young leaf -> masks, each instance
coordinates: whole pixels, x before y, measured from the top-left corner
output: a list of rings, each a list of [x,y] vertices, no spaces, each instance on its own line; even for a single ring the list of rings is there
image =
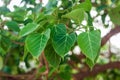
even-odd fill
[[[50,29],[47,29],[44,33],[40,34],[41,33],[36,33],[32,34],[27,37],[25,42],[27,49],[32,55],[34,57],[38,58],[40,54],[41,54],[44,49],[46,45],[48,40],[49,40],[50,36]]]
[[[83,53],[88,59],[92,61],[93,65],[95,61],[97,56],[98,56],[99,50],[100,50],[101,40],[100,31],[98,30],[94,30],[96,31],[85,32],[81,33],[78,37],[78,44],[80,47]]]
[[[17,22],[13,21],[10,21],[6,22],[7,27],[12,30],[15,31],[19,32],[20,30],[18,25]]]
[[[20,32],[20,36],[22,37],[27,35],[31,33],[37,29],[38,27],[39,26],[35,23],[28,23]]]
[[[82,9],[76,9],[72,11],[71,12],[66,14],[61,17],[66,18],[67,18],[71,19],[77,23],[79,23],[80,24],[83,20],[85,16],[84,15],[84,9],[80,8]]]
[[[50,64],[55,68],[57,68],[59,65],[61,61],[61,57],[57,54],[56,53],[51,45],[49,45],[45,50],[45,56],[49,64]]]
[[[120,5],[115,8],[111,9],[111,11],[109,11],[109,15],[111,20],[114,24],[120,25]]]
[[[76,40],[76,34],[75,33],[67,34],[65,25],[63,24],[59,24],[55,26],[52,31],[53,31],[52,34],[52,40],[53,46],[57,54],[61,56],[62,57],[66,56],[65,55],[70,49],[74,44]]]
[[[78,9],[82,8],[86,11],[90,11],[92,7],[91,1],[89,0],[84,0],[86,1],[74,6],[73,9]]]

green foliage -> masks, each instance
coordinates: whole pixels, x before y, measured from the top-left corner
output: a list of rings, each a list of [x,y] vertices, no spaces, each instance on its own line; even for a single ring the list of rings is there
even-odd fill
[[[1,8],[0,6],[0,14],[4,14],[4,15],[10,12],[10,11],[6,6],[2,6]]]
[[[90,65],[91,68],[93,66],[97,57],[97,56],[99,53],[101,43],[101,39],[100,32],[99,30],[94,30],[96,31],[90,31],[81,33],[78,37],[78,43],[84,55],[85,54],[88,59],[89,59],[88,62],[89,60],[92,61],[87,63]]]
[[[53,46],[52,48],[50,44],[49,46],[46,47],[45,52],[45,56],[49,64],[53,67],[57,69],[61,61],[61,57],[54,51]]]
[[[3,67],[3,59],[0,55],[0,71]]]
[[[49,40],[50,34],[50,29],[47,29],[45,32],[40,34],[41,33],[34,33],[32,34],[27,37],[25,42],[27,49],[32,55],[33,57],[38,58],[44,49],[46,45],[48,40]]]
[[[60,24],[56,25],[54,28],[53,26],[52,33],[52,40],[53,46],[58,55],[59,55],[63,58],[65,55],[71,48],[74,44],[76,40],[76,35],[77,34],[73,33],[68,34],[66,30],[66,28],[64,24]]]
[[[85,0],[85,2],[79,4],[74,6],[73,9],[77,9],[82,8],[86,11],[90,11],[92,7],[92,5],[90,1],[91,0]]]
[[[111,21],[115,24],[120,25],[120,5],[116,7],[111,9],[109,12],[109,17],[110,15]]]
[[[19,27],[17,23],[18,22],[13,21],[10,21],[6,22],[7,27],[11,30],[18,32],[20,31]]]
[[[61,17],[69,18],[76,22],[76,23],[80,23],[79,24],[83,21],[84,17],[84,9],[80,8],[82,9],[76,9],[67,14],[66,14]]]
[[[20,32],[20,36],[22,37],[27,35],[31,33],[37,29],[38,27],[39,26],[35,23],[29,23],[24,27],[23,28]]]
[[[8,7],[9,3],[10,0],[3,0],[4,4],[4,5],[0,7],[0,70],[7,73],[12,74],[21,74],[31,70],[32,67],[30,66],[32,62],[35,63],[33,68],[37,69],[38,71],[36,75],[36,79],[45,72],[46,74],[46,68],[50,69],[47,77],[48,77],[49,80],[72,80],[72,71],[78,72],[78,70],[83,69],[83,71],[86,70],[86,64],[92,69],[96,63],[101,64],[108,63],[107,59],[99,58],[100,51],[101,47],[101,31],[96,28],[98,28],[97,26],[93,26],[94,21],[95,21],[97,16],[100,16],[102,20],[103,24],[106,28],[109,27],[109,24],[105,24],[106,22],[106,16],[109,15],[112,22],[116,25],[120,25],[120,1],[118,0],[93,0],[93,2],[90,1],[92,0],[48,0],[48,2],[44,7],[42,3],[37,3],[36,0],[22,0],[21,3],[24,3],[22,7],[16,6],[14,6],[14,11],[10,11]],[[78,45],[82,53],[85,57],[84,59],[79,59],[77,55],[76,54],[75,55],[73,49]],[[91,9],[95,11],[97,11],[97,15],[93,17],[91,16],[95,15],[90,13],[92,13]],[[20,67],[21,62],[25,63],[24,67]],[[119,74],[119,71],[114,71],[115,74]],[[83,21],[87,22],[85,23],[87,24],[83,24]],[[42,76],[44,80],[46,76]],[[111,59],[113,60],[117,60],[115,56],[115,59]],[[45,55],[41,55],[42,52]],[[42,63],[42,67],[39,69],[41,65]],[[115,78],[118,80],[119,78],[120,77]],[[48,64],[45,62],[47,60]],[[25,66],[25,70],[23,69]],[[37,0],[40,1],[42,0]],[[111,72],[106,72],[109,73]]]

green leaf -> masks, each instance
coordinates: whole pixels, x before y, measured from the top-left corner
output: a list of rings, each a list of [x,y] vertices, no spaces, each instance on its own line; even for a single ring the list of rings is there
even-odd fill
[[[28,23],[25,27],[24,26],[20,32],[20,36],[22,37],[27,35],[31,33],[37,29],[38,27],[39,26],[35,23]]]
[[[93,65],[94,64],[97,57],[99,53],[101,42],[101,38],[100,34],[101,34],[99,30],[94,30],[96,31],[85,32],[81,33],[78,37],[78,44],[80,47],[83,53],[88,59],[92,61]]]
[[[84,14],[84,12],[85,14],[84,9],[80,8],[82,9],[76,9],[72,11],[71,12],[66,14],[61,17],[66,18],[67,18],[71,19],[77,23],[79,23],[79,24],[83,21],[85,16]]]
[[[91,1],[89,0],[84,0],[86,1],[74,6],[73,9],[78,9],[82,8],[86,11],[90,11],[92,7]]]
[[[27,49],[32,55],[33,57],[38,58],[44,49],[46,45],[48,40],[49,40],[50,36],[50,29],[47,29],[45,32],[40,34],[41,33],[36,33],[32,34],[27,37],[25,42]]]
[[[17,22],[13,21],[10,21],[6,22],[7,27],[12,30],[15,31],[19,32],[20,30],[18,25]]]
[[[16,9],[12,12],[7,13],[6,15],[7,17],[11,17],[12,19],[13,20],[17,22],[23,22],[27,16],[26,13],[27,15],[26,8],[24,7],[20,7],[14,6],[14,9]]]
[[[76,40],[76,34],[74,33],[67,34],[66,28],[64,24],[59,24],[54,27],[53,28],[52,32],[53,30],[52,35],[52,40],[53,46],[57,54],[61,56],[62,57],[66,56],[65,55],[70,49],[74,44]]]
[[[48,2],[45,7],[46,8],[45,12],[48,13],[52,13],[55,8],[57,7],[57,2],[59,1],[55,0],[48,0]]]
[[[0,55],[0,71],[3,67],[3,59]]]
[[[120,25],[120,5],[112,9],[111,10],[110,12],[109,10],[109,15],[112,22],[117,25]]]
[[[97,54],[96,59],[95,57],[94,63],[88,58],[86,58],[86,62],[90,68],[92,71],[92,69],[96,62],[99,56],[99,54]]]
[[[56,53],[51,45],[47,46],[47,48],[45,50],[45,56],[49,64],[53,66],[51,67],[57,68],[59,65],[61,61],[61,57]]]
[[[87,64],[90,68],[91,70],[94,65],[95,65],[90,59],[86,58],[86,62]]]
[[[3,14],[4,15],[10,12],[10,10],[6,7],[8,6],[3,6],[1,7],[0,8],[0,14]]]

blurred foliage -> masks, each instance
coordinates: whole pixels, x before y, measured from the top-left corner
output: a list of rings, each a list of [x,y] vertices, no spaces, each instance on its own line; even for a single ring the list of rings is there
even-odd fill
[[[13,0],[2,0],[4,4],[4,5],[0,7],[0,71],[5,72],[11,74],[19,74],[26,73],[37,67],[38,68],[39,64],[43,62],[42,61],[40,62],[38,58],[43,55],[42,54],[43,50],[44,51],[46,59],[47,60],[49,64],[49,68],[48,79],[51,80],[71,80],[73,79],[72,74],[77,73],[76,69],[80,68],[81,69],[86,66],[86,62],[91,69],[96,63],[102,65],[107,63],[110,61],[118,61],[120,58],[113,54],[112,57],[109,58],[100,53],[100,49],[101,49],[100,45],[101,43],[100,30],[96,29],[96,26],[93,26],[93,22],[97,16],[101,16],[101,19],[103,24],[105,28],[109,28],[109,24],[105,24],[106,18],[108,16],[109,16],[111,21],[112,21],[113,25],[120,25],[120,0],[91,0],[93,1],[87,0],[48,0],[48,2],[45,6],[40,2],[36,2],[36,0],[22,0],[20,4],[24,3],[23,7],[18,6],[14,6],[14,11],[12,11],[7,7],[10,3]],[[86,80],[120,80],[120,70],[116,69],[112,70],[106,70],[105,72],[101,73],[94,77],[90,77],[84,79]],[[87,58],[80,60],[82,61],[80,64],[79,60],[73,52],[73,48],[78,45],[83,53],[86,57]],[[40,76],[46,70],[46,66],[45,65],[41,67],[43,68],[38,69],[38,73],[36,78]],[[95,10],[98,14],[94,17],[92,17],[91,10]],[[75,62],[74,65],[67,64],[69,60]],[[105,46],[101,50],[105,50],[109,48]],[[87,21],[86,25],[83,25],[83,21]],[[78,31],[82,34],[77,35],[76,31]],[[34,7],[29,7],[26,5],[31,5]],[[70,50],[72,54],[68,54],[69,52]],[[23,66],[22,62],[26,63]],[[34,63],[30,62],[34,60]],[[101,14],[102,10],[104,12]],[[45,76],[42,77],[45,79]]]

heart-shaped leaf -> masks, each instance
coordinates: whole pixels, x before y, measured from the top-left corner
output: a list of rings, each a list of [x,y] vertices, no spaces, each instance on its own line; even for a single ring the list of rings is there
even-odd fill
[[[57,68],[59,65],[61,61],[61,57],[54,51],[53,47],[50,46],[52,45],[48,45],[46,49],[45,50],[45,56],[49,64],[53,66],[55,68]]]
[[[44,49],[46,45],[48,40],[49,40],[50,36],[50,29],[47,29],[45,32],[40,34],[41,33],[36,33],[32,34],[27,37],[25,42],[27,49],[32,55],[33,57],[37,57],[38,58],[40,54],[41,54]]]
[[[24,27],[23,28],[20,32],[20,36],[22,37],[27,35],[31,33],[37,29],[38,27],[39,26],[35,23],[29,23]]]
[[[84,9],[80,8],[81,9],[76,9],[72,11],[71,12],[64,15],[62,17],[71,19],[77,23],[81,24],[80,23],[84,20],[84,16],[85,12],[84,14]]]
[[[67,34],[66,28],[64,24],[59,24],[55,26],[52,31],[53,31],[52,34],[52,40],[53,46],[57,54],[61,56],[62,57],[66,56],[65,55],[70,49],[74,44],[76,40],[76,34],[75,33]]]
[[[15,31],[19,32],[20,30],[18,25],[17,22],[13,21],[10,21],[6,22],[7,27],[12,30]]]
[[[78,44],[80,47],[83,53],[84,55],[85,53],[85,55],[88,59],[92,61],[93,65],[95,61],[97,56],[98,56],[99,50],[100,50],[101,40],[100,31],[98,30],[94,30],[96,31],[85,32],[81,33],[78,37]]]
[[[83,2],[74,6],[73,9],[78,9],[82,8],[86,11],[90,11],[92,7],[91,1],[89,0],[85,0],[85,2]]]

